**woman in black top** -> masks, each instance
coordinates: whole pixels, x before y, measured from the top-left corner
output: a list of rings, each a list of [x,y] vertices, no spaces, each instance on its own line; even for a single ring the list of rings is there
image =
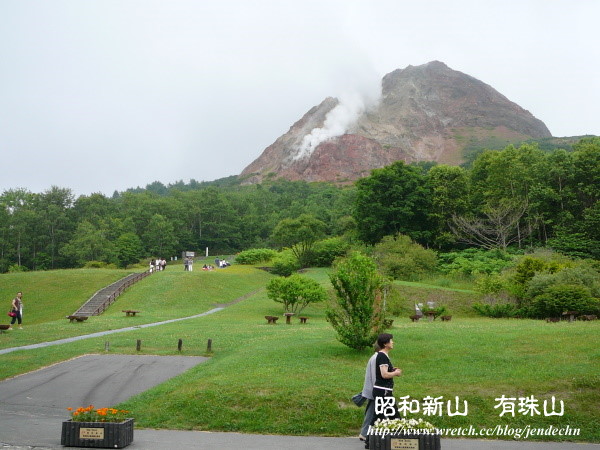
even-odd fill
[[[402,370],[398,368],[394,368],[389,356],[389,351],[393,348],[394,344],[392,335],[388,333],[383,333],[378,336],[378,344],[381,349],[376,358],[376,378],[373,390],[373,395],[375,402],[375,419],[398,418],[398,414],[393,393],[394,382],[393,378],[402,375]]]

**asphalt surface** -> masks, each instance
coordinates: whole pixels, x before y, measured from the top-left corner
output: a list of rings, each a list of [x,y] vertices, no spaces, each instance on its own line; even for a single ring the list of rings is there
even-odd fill
[[[167,380],[201,363],[207,359],[202,357],[128,355],[86,355],[0,382],[0,443],[38,447],[60,447],[60,428],[62,421],[69,417],[68,407],[76,408],[92,404],[98,407],[112,406]]]

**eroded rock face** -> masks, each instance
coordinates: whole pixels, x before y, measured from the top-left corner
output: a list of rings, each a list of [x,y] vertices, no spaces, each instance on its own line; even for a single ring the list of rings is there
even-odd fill
[[[282,136],[264,150],[261,156],[244,169],[240,176],[246,178],[246,182],[259,182],[266,177],[274,175],[292,180],[344,182],[357,179],[368,175],[372,169],[386,166],[398,160],[411,161],[434,161],[447,164],[458,164],[462,162],[464,149],[475,147],[501,148],[511,143],[533,138],[551,137],[551,134],[543,122],[484,83],[470,76],[451,69],[441,62],[434,61],[423,65],[396,70],[383,77],[381,97],[376,105],[361,112],[341,135],[324,140],[313,147],[307,147],[306,138],[313,130],[327,128],[327,121],[334,113],[341,101],[330,97],[309,111]]]

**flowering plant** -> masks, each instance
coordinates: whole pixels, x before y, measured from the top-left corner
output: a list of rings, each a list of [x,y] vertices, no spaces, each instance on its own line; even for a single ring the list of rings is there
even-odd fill
[[[436,433],[436,427],[432,424],[426,421],[421,418],[417,419],[411,419],[403,418],[401,419],[377,419],[372,427],[378,431],[389,430],[386,434],[403,431],[421,433]]]
[[[87,407],[81,407],[75,410],[71,407],[66,409],[71,412],[72,421],[77,422],[109,422],[116,423],[123,422],[127,417],[129,411],[123,410],[119,410],[112,408],[99,408],[95,409],[92,404]]]

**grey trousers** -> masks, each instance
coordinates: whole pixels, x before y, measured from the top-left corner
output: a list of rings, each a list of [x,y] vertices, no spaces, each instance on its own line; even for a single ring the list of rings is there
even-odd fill
[[[373,424],[375,416],[375,403],[373,399],[369,399],[366,408],[363,422],[360,433],[362,436],[367,437],[368,429],[369,431],[369,426]]]

